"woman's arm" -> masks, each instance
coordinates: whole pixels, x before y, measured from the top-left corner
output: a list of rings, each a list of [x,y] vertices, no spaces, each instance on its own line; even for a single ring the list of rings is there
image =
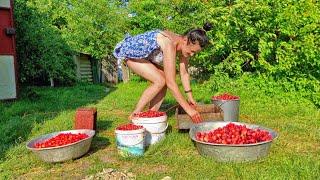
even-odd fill
[[[189,61],[188,58],[181,56],[180,57],[180,73],[182,84],[184,88],[185,92],[187,95],[189,102],[195,105],[196,105],[196,103],[194,99],[193,99],[191,86],[190,85],[190,77],[188,71],[188,65]]]
[[[163,40],[159,42],[160,45],[163,51],[164,60],[163,58],[164,70],[165,78],[167,87],[168,87],[177,101],[192,119],[196,123],[201,121],[201,117],[199,113],[190,106],[181,93],[176,82],[176,70],[175,66],[176,58],[176,51],[175,47],[172,42],[169,39],[165,38]]]

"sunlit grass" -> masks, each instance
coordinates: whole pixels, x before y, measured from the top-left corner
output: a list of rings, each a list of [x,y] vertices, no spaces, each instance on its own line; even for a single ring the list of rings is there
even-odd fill
[[[117,153],[113,129],[119,124],[127,122],[127,118],[144,89],[148,84],[144,82],[133,82],[125,84],[120,84],[113,88],[107,93],[104,86],[94,85],[89,85],[64,88],[32,88],[40,96],[35,100],[31,100],[25,97],[15,102],[0,103],[1,117],[1,156],[0,173],[2,178],[9,178],[22,177],[36,179],[42,179],[50,176],[64,179],[79,178],[96,173],[107,167],[130,171],[137,175],[138,179],[160,179],[166,176],[170,176],[174,179],[303,179],[315,179],[320,177],[320,137],[319,133],[320,121],[319,110],[310,101],[293,94],[280,93],[271,97],[258,90],[250,91],[250,87],[235,87],[231,89],[228,85],[220,91],[228,91],[241,96],[240,121],[262,125],[274,129],[279,133],[279,137],[273,144],[267,157],[253,162],[241,163],[220,163],[208,158],[200,156],[189,137],[188,133],[179,132],[175,127],[176,124],[173,111],[169,113],[169,124],[172,129],[167,134],[165,139],[159,143],[147,149],[144,156],[139,158],[121,158]],[[85,156],[79,159],[57,164],[49,164],[41,161],[25,148],[26,141],[39,135],[56,131],[71,129],[73,125],[73,120],[76,109],[81,106],[87,106],[96,107],[98,111],[98,133],[93,142],[90,152]],[[215,93],[194,83],[194,95],[197,100],[206,103],[210,102],[210,97]],[[175,103],[171,95],[168,95],[164,103],[169,106]]]

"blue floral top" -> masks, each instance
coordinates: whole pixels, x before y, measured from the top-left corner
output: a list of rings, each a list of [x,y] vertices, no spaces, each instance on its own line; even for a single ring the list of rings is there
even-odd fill
[[[142,34],[139,34],[135,36],[126,35],[126,37],[120,42],[115,47],[113,55],[118,59],[128,59],[126,58],[135,59],[145,59],[150,60],[158,64],[162,62],[163,56],[159,46],[157,42],[157,34],[161,31],[159,30],[152,30],[154,31],[149,31]]]

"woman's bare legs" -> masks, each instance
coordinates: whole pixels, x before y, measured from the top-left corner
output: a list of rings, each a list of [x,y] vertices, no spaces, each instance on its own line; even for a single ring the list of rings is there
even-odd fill
[[[137,112],[141,112],[146,105],[154,99],[157,95],[165,86],[165,79],[157,67],[156,67],[149,61],[141,59],[137,60],[134,60],[128,59],[127,62],[128,67],[135,73],[139,75],[147,80],[151,82],[151,85],[144,91],[139,100],[135,108],[135,109],[129,117],[129,119],[132,119],[133,114]]]
[[[165,97],[167,90],[167,86],[165,85],[161,90],[150,102],[149,109],[156,111],[158,111],[159,110],[162,103]],[[163,77],[164,79],[165,77],[163,70],[158,68],[159,74],[160,72]]]

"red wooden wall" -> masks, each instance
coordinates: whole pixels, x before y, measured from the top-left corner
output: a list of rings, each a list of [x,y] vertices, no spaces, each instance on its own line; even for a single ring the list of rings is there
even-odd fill
[[[3,67],[0,67],[0,99],[13,99],[17,98],[17,68],[15,42],[15,34],[13,14],[13,0],[1,0],[0,3],[0,61],[0,65]]]

